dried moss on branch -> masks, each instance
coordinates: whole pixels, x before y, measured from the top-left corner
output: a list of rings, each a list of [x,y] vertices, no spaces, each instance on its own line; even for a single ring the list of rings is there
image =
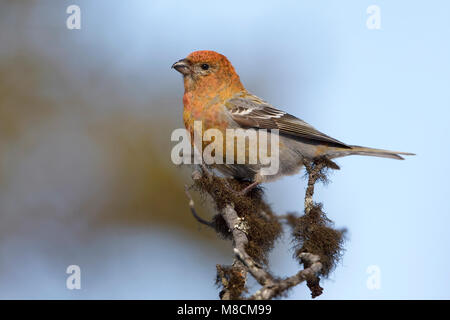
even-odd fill
[[[212,228],[225,239],[231,240],[235,257],[231,266],[217,265],[217,277],[216,282],[222,289],[220,293],[220,299],[270,299],[285,295],[289,289],[305,281],[310,289],[313,298],[321,294],[323,290],[319,284],[320,276],[327,276],[341,256],[343,237],[343,231],[333,229],[333,225],[322,210],[322,205],[313,202],[314,188],[317,181],[326,181],[326,170],[340,168],[333,162],[322,158],[312,162],[305,162],[305,166],[308,176],[308,184],[305,194],[305,202],[304,215],[299,217],[294,214],[290,214],[283,216],[277,216],[263,198],[263,191],[259,188],[254,188],[244,195],[238,191],[247,187],[249,183],[215,176],[206,167],[202,166],[195,170],[192,175],[194,182],[193,188],[211,197],[218,213],[210,221],[206,221],[197,214],[194,202],[189,192],[189,188],[186,189],[192,214],[199,222]],[[276,277],[268,269],[268,254],[283,231],[282,222],[286,222],[293,229],[291,234],[295,247],[295,256],[303,267],[297,274],[287,277]],[[246,286],[248,273],[262,286],[256,293],[249,294]]]

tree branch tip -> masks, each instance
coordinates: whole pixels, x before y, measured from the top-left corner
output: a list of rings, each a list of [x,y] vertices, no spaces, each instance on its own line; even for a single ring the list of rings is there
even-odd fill
[[[311,253],[305,252],[299,254],[299,257],[306,260],[310,263],[312,264],[318,262],[320,259],[321,258],[317,255]]]

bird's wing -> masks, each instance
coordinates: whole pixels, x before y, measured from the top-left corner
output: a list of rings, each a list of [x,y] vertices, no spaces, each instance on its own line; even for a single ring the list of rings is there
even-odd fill
[[[240,126],[249,128],[274,129],[279,129],[280,133],[320,141],[327,142],[342,147],[352,148],[351,147],[337,140],[322,133],[304,121],[283,111],[275,108],[266,102],[255,96],[247,93],[227,100],[225,105],[233,120],[237,122]]]

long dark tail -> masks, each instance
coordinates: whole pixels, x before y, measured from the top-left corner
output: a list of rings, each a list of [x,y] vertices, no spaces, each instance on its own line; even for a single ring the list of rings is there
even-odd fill
[[[413,153],[403,152],[386,150],[357,146],[350,146],[350,148],[337,148],[329,153],[329,158],[335,158],[342,157],[350,155],[356,155],[371,156],[404,160],[404,158],[400,155],[405,155],[409,156],[416,155]]]

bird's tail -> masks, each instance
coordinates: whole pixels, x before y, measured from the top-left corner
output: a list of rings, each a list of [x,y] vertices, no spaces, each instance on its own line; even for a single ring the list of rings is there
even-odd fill
[[[331,152],[330,158],[336,158],[345,156],[350,155],[358,155],[371,156],[404,160],[404,158],[400,155],[405,155],[409,156],[416,155],[413,153],[403,152],[386,150],[357,146],[348,146],[351,148],[339,148],[339,150],[335,150],[335,152]]]

